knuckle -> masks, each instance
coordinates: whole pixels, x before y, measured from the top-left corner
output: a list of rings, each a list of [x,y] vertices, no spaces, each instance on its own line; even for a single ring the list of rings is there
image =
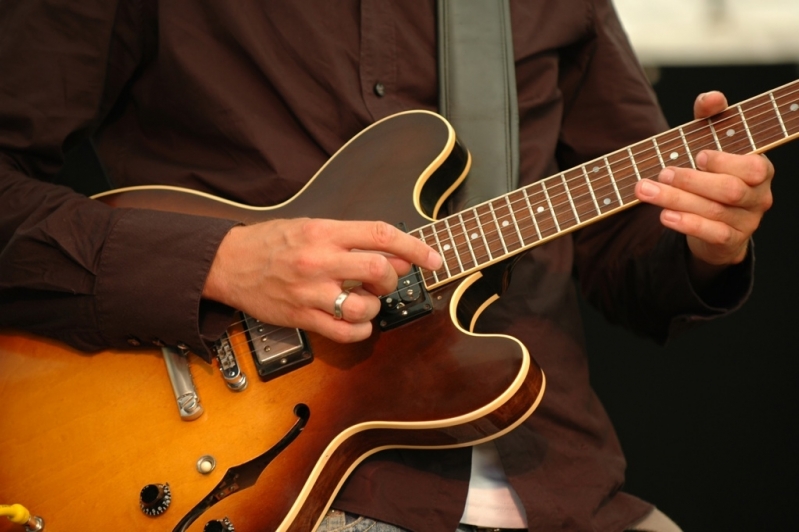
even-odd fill
[[[367,280],[379,280],[386,277],[389,264],[387,258],[379,254],[369,254],[365,267],[366,271]]]
[[[720,203],[716,202],[711,202],[708,211],[708,217],[713,220],[721,220],[726,213],[726,207]]]
[[[734,180],[731,184],[724,189],[724,201],[730,205],[740,205],[745,199],[748,192],[748,188],[744,183],[739,180]]]
[[[312,241],[327,240],[330,233],[330,225],[326,220],[306,218],[302,220],[301,226],[302,234],[308,239]]]
[[[380,247],[384,247],[390,244],[395,239],[396,233],[396,229],[387,223],[381,221],[373,222],[372,229],[372,236],[375,243]]]

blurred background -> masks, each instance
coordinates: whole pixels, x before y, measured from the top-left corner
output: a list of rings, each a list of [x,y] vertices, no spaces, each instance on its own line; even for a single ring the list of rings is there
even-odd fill
[[[794,334],[799,331],[799,140],[768,152],[777,170],[773,186],[775,202],[756,234],[756,275],[753,296],[739,312],[678,336],[663,348],[608,324],[592,309],[584,308],[593,383],[613,419],[628,460],[628,478],[625,490],[654,503],[669,515],[686,531],[799,531],[799,341]],[[672,127],[691,120],[693,101],[700,92],[722,90],[733,104],[799,78],[799,0],[614,0],[635,49],[652,82]]]

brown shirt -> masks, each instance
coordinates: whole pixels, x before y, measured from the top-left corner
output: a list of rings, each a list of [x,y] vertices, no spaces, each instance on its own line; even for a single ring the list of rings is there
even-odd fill
[[[158,183],[190,187],[248,204],[269,205],[289,199],[345,141],[375,120],[406,109],[436,109],[437,95],[434,2],[376,0],[252,2],[160,0],[157,13],[148,14],[153,1],[135,2],[31,0],[0,5],[0,324],[54,337],[87,351],[154,341],[184,342],[200,353],[225,325],[226,311],[201,300],[202,287],[217,246],[234,221],[143,210],[113,209],[50,183],[61,166],[64,152],[89,134],[115,187]],[[739,303],[749,290],[751,260],[728,277],[728,298],[711,307],[695,295],[686,276],[684,239],[660,227],[657,210],[642,206],[530,251],[518,264],[508,293],[481,318],[478,328],[520,337],[548,376],[547,394],[533,418],[497,442],[508,476],[523,500],[531,530],[619,530],[645,513],[650,506],[622,492],[625,462],[611,424],[590,386],[574,283],[576,277],[584,295],[613,320],[663,342],[672,330],[722,314]],[[520,117],[521,181],[526,184],[659,132],[666,125],[608,0],[512,1],[514,41]],[[453,530],[462,512],[469,475],[469,449],[431,452],[388,451],[371,457],[351,476],[334,505],[420,531]]]

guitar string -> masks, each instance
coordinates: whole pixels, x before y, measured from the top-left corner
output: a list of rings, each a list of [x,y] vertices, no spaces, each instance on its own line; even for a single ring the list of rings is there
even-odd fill
[[[779,133],[776,135],[771,135],[767,140],[766,145],[770,144],[773,141],[777,141],[788,138],[784,133],[781,126],[778,122],[773,127],[764,129],[757,129],[764,124],[770,124],[776,122],[776,114],[774,114],[774,118],[769,118],[768,121],[758,120],[758,117],[764,116],[767,113],[761,113],[757,115],[748,116],[747,124],[750,124],[749,130],[754,131],[757,136],[761,138],[764,134],[768,134],[770,130],[774,130]],[[558,218],[557,219],[562,225],[566,225],[572,222],[576,222],[576,218],[571,217],[573,213],[568,204],[573,203],[582,205],[579,200],[586,200],[589,198],[590,190],[588,194],[579,195],[571,197],[571,202],[557,202],[553,203],[553,208],[551,209],[545,207],[543,210],[551,212],[555,210],[559,207],[565,207],[569,217],[564,219]],[[622,185],[621,189],[618,186],[618,181],[633,179],[635,174],[622,175],[623,171],[633,168],[632,166],[625,166],[627,167],[617,168],[615,173],[620,175],[621,177],[615,180],[618,188],[621,196],[622,190],[630,187]],[[696,151],[699,151],[708,147],[715,147],[715,141],[698,147],[696,147],[696,143],[701,140],[711,138],[707,135],[690,139],[690,144],[694,144]],[[523,213],[530,210],[526,207],[526,203],[524,199],[519,199],[515,206],[511,203],[513,213]],[[543,181],[551,180],[555,180],[556,183],[560,183],[557,178],[562,178],[567,173],[575,169],[571,169],[551,177],[523,188],[526,191],[528,187],[533,187],[539,184],[544,188]],[[649,171],[655,169],[659,170],[663,168],[659,164],[653,167],[645,167],[642,172],[639,165],[639,174],[645,174]],[[472,208],[470,210],[475,211],[474,218],[479,221],[479,214],[477,211],[478,207],[484,206],[487,204],[497,201],[496,199],[490,201]],[[770,115],[775,112],[770,103],[764,103],[752,108],[748,112],[759,107],[768,107],[772,110],[768,114]],[[560,199],[560,197],[567,195],[571,196],[572,195],[565,192],[558,194],[551,194],[550,197],[551,202],[555,198]],[[445,241],[450,239],[446,235],[446,230],[444,230],[437,228],[435,232],[440,236],[444,233],[443,238]],[[602,186],[594,189],[595,195],[598,190],[601,191],[602,189],[612,187],[613,183]],[[490,228],[486,236],[490,236],[495,234],[499,235],[499,231]],[[675,137],[666,141],[668,142],[680,142],[682,138]],[[500,219],[504,221],[514,217],[510,214],[498,219]],[[786,130],[789,123],[792,127],[792,122],[796,120],[793,118],[789,118],[786,124]],[[741,139],[733,142],[746,142],[749,144],[748,138],[744,139],[742,136]],[[572,181],[576,180],[580,182],[582,187],[582,177],[580,176],[572,179]],[[537,207],[545,202],[541,200],[532,204]],[[491,245],[496,243],[501,239],[495,238],[490,241]],[[612,180],[609,174],[603,172],[602,176]],[[642,163],[655,159],[655,157],[650,157],[650,158],[642,160]],[[518,202],[524,202],[521,209],[518,208]],[[544,231],[548,231],[554,227],[544,227]],[[665,133],[675,134],[676,129]],[[723,120],[719,120],[715,124],[721,124]],[[519,225],[517,224],[513,224],[513,229]],[[677,129],[684,129],[687,126],[683,126]],[[623,198],[621,205],[626,203]],[[457,222],[454,222],[456,226],[461,225]],[[701,127],[709,129],[708,125]],[[540,192],[536,192],[533,194],[540,194],[544,191]],[[743,121],[740,121],[741,125],[745,125]],[[510,196],[514,192],[510,192],[507,196]],[[499,206],[504,209],[506,205]],[[618,201],[614,199],[614,203],[618,203]],[[591,212],[593,208],[588,207]],[[592,215],[592,217],[600,216],[598,215]],[[435,222],[430,225],[437,225]],[[732,119],[739,115],[734,115]],[[585,202],[590,205],[590,201]],[[648,149],[654,150],[654,147]],[[600,192],[600,198],[603,196]],[[698,130],[692,133],[694,133],[701,130]],[[451,218],[458,215],[453,215]],[[532,221],[532,216],[529,220]],[[510,223],[509,225],[505,227],[510,227]],[[613,154],[606,156],[609,157]],[[632,199],[631,197],[626,199]],[[537,235],[531,235],[534,237]],[[483,256],[479,257],[483,259]],[[464,237],[465,239],[465,232]]]
[[[688,134],[700,132],[704,133],[705,130],[710,131],[710,134],[703,134],[696,138],[685,137],[690,149],[691,144],[696,144],[708,140],[708,142],[695,149],[697,152],[709,147],[717,148],[716,137],[712,133],[711,125],[714,127],[725,127],[724,123],[730,121],[735,121],[736,124],[740,123],[750,134],[753,130],[759,137],[773,129],[777,131],[778,135],[768,137],[765,145],[769,145],[772,141],[777,141],[787,138],[782,128],[784,126],[787,130],[789,123],[791,126],[796,119],[793,117],[786,118],[782,112],[778,112],[780,105],[777,99],[784,99],[796,94],[799,90],[792,91],[775,98],[778,108],[774,110],[774,102],[771,101],[770,96],[776,90],[754,98],[761,98],[768,101],[751,106],[745,113],[750,113],[760,108],[767,108],[764,112],[749,116],[737,114],[733,111],[740,108],[743,112],[742,104],[729,107],[725,112],[730,112],[730,116],[722,118],[713,123],[709,118],[694,121],[662,133],[623,149],[609,154],[601,158],[602,160],[597,159],[589,162],[582,165],[565,171],[517,190],[516,192],[521,191],[529,198],[530,194],[526,194],[527,188],[540,184],[543,190],[546,187],[545,182],[551,180],[556,180],[560,178],[565,181],[564,188],[566,192],[550,195],[550,202],[556,199],[559,200],[564,196],[570,196],[569,203],[562,201],[552,204],[552,209],[547,209],[551,217],[555,218],[558,214],[554,212],[559,207],[564,207],[569,204],[567,211],[569,215],[573,214],[570,204],[574,203],[574,210],[578,204],[582,205],[579,200],[586,200],[591,197],[593,203],[593,196],[589,195],[592,189],[595,197],[598,191],[614,187],[612,182],[608,185],[602,185],[597,188],[592,187],[588,194],[573,196],[568,192],[568,186],[569,182],[580,181],[582,186],[583,174],[577,177],[566,179],[564,174],[580,169],[584,169],[593,162],[604,164],[605,160],[617,154],[620,154],[628,150],[632,150],[637,146],[652,141],[665,143],[672,142],[676,142],[683,147],[681,134],[678,138],[675,133],[680,133],[685,134],[684,129],[693,125],[699,125],[700,122],[707,122],[698,129]],[[631,185],[623,185],[619,186],[619,181],[632,179],[637,175],[646,174],[653,169],[659,171],[663,168],[659,163],[661,157],[653,156],[638,161],[634,156],[630,157],[629,152],[624,155],[625,159],[629,158],[637,167],[637,173],[622,175],[625,171],[635,168],[632,164],[620,167],[615,169],[614,175],[620,175],[620,179],[615,179],[608,173],[601,176],[607,177],[609,181],[615,181],[617,186],[615,187],[621,197],[623,191],[625,191],[621,205],[625,205],[625,199],[633,199],[635,195],[629,196],[627,194],[628,189],[635,186],[635,182]],[[529,211],[526,205],[526,200],[517,200],[509,201],[509,208],[510,214],[497,218],[498,221],[512,218],[516,220],[514,213],[519,213],[518,206],[519,202],[525,202],[520,212]],[[490,245],[501,241],[500,230],[489,230],[488,235],[497,235],[497,237],[487,242]],[[560,225],[567,225],[577,221],[577,217],[562,219],[558,218]],[[542,236],[555,228],[554,221],[552,227],[539,227]],[[479,215],[476,211],[482,204],[470,209],[475,211],[474,220],[479,226]],[[518,244],[521,244],[520,248],[515,248],[514,251],[527,246],[523,234]],[[488,259],[488,255],[482,255],[479,257],[471,251],[471,253],[478,262],[482,259]],[[768,118],[764,121],[762,120],[758,121],[759,117],[768,115],[773,114],[774,118]],[[657,165],[644,167],[642,171],[641,166],[651,161],[657,163]],[[763,130],[756,129],[764,124],[775,124]],[[294,334],[290,332],[274,341],[282,340]],[[291,331],[295,329],[289,327],[280,327],[274,330],[286,330]],[[646,151],[652,151],[658,153],[653,144],[652,148],[647,146]],[[257,325],[244,331],[251,333],[257,329]],[[417,287],[422,284],[418,282],[404,288]],[[425,227],[433,227],[444,220],[440,220]],[[468,241],[465,231],[463,230],[462,235],[464,242]],[[749,140],[742,137],[738,140],[733,142],[745,142]],[[245,320],[232,323],[231,326],[242,324]],[[471,269],[464,267],[458,274]],[[530,202],[537,207],[544,202],[540,201],[534,204]],[[435,232],[440,235],[442,231],[436,228]],[[534,214],[530,213],[530,220],[532,223]],[[789,101],[781,105],[785,106],[793,102]],[[600,215],[599,214],[591,216],[590,220]],[[230,338],[243,333],[234,333]],[[661,139],[660,137],[667,137],[671,135],[674,137]],[[486,203],[496,201],[500,198],[496,198]],[[445,234],[444,240],[450,240]],[[452,242],[457,248],[458,242]],[[784,123],[779,123],[780,117]],[[456,214],[447,218],[454,218]],[[606,173],[606,168],[601,170]],[[518,222],[513,226],[518,227]],[[600,192],[601,198],[604,192]],[[462,225],[456,223],[456,227]],[[452,240],[456,240],[454,234]],[[475,264],[473,267],[479,266],[479,264]],[[533,194],[539,194],[542,192],[537,192]],[[502,207],[504,210],[505,206],[503,203]],[[424,228],[420,228],[416,230],[419,231]],[[436,272],[445,274],[447,272]],[[517,204],[514,208],[514,201]],[[567,229],[573,226],[570,224]],[[388,296],[381,296],[382,299]],[[557,230],[552,234],[557,234]],[[460,265],[464,261],[459,261]],[[510,196],[513,192],[506,195]],[[610,170],[613,171],[612,165]],[[588,208],[592,211],[595,209]],[[585,202],[589,204],[592,202]]]

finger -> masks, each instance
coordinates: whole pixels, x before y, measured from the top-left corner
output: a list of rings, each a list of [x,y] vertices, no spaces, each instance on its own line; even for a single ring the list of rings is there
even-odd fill
[[[747,220],[750,216],[745,209],[729,206],[709,198],[666,185],[648,180],[643,180],[637,184],[636,192],[643,201],[662,207],[672,213],[686,213],[710,220],[720,222],[743,229],[747,227]],[[675,228],[679,220],[674,219],[674,215],[670,215],[672,224],[670,227]]]
[[[682,168],[666,168],[659,174],[657,186],[659,190],[654,190],[648,183],[644,185],[644,193],[655,199],[654,203],[665,207],[679,210],[679,203],[672,201],[679,197],[679,190],[717,203],[721,206],[731,206],[743,208],[752,207],[758,204],[760,197],[764,191],[749,186],[739,178],[730,175],[709,173]]]
[[[689,213],[681,213],[664,209],[661,214],[661,222],[667,227],[686,235],[692,252],[706,262],[710,264],[732,264],[741,262],[746,255],[748,239],[743,233],[722,222],[711,220]]]
[[[712,91],[698,95],[694,104],[694,115],[696,119],[705,118],[719,113],[723,111],[727,108],[727,101],[725,96],[720,91]]]
[[[379,221],[373,222],[356,222],[340,222],[333,240],[343,247],[370,251],[379,251],[397,256],[401,259],[428,269],[436,270],[442,265],[442,259],[438,253],[419,239],[403,232],[387,223]]]
[[[739,155],[707,150],[703,150],[696,155],[695,161],[698,169],[719,174],[726,174],[738,177],[751,186],[756,186],[772,179],[775,171],[773,165],[766,156],[757,154]]]
[[[380,310],[380,301],[377,297],[361,287],[357,287],[345,292],[349,294],[340,305],[341,311],[341,319],[350,323],[361,323],[370,321],[377,316]],[[335,318],[335,301],[344,291],[340,290],[330,297],[329,293],[325,298],[327,300],[321,303],[321,310],[326,310]]]
[[[364,340],[370,336],[372,331],[372,323],[369,321],[354,323],[344,320],[337,320],[333,319],[329,311],[317,310],[306,314],[306,325],[302,328],[307,331],[315,332],[330,339],[339,343],[350,343]]]
[[[340,282],[348,281],[368,287],[369,292],[378,295],[384,295],[396,290],[399,275],[387,257],[379,253],[357,251],[338,254],[334,263],[330,264],[330,276]]]

